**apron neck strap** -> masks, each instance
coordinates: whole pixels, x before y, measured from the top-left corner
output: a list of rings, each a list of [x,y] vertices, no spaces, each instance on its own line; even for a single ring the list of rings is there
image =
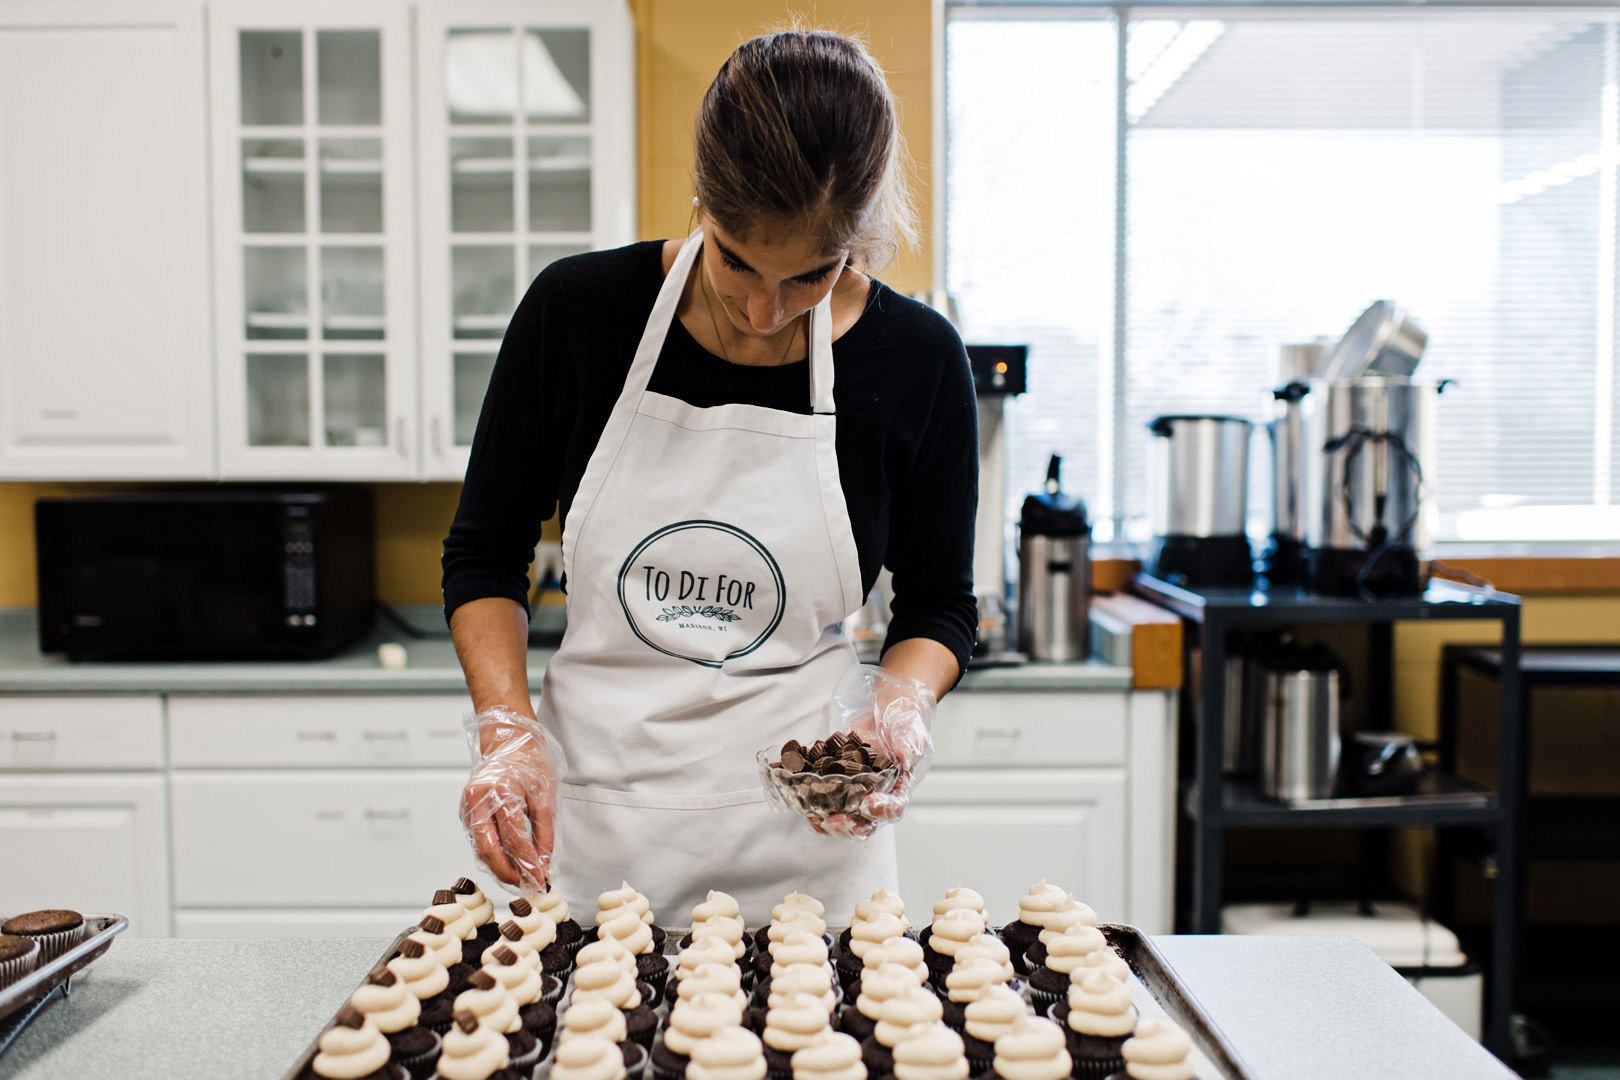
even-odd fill
[[[832,340],[831,292],[812,310],[808,337],[811,399],[813,413],[820,415],[832,415],[835,411],[833,397],[834,373]]]

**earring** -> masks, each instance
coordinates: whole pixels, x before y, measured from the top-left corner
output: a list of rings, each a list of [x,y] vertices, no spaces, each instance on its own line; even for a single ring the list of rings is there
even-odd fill
[[[698,197],[694,196],[692,199],[692,205],[694,209],[698,209],[700,204]]]

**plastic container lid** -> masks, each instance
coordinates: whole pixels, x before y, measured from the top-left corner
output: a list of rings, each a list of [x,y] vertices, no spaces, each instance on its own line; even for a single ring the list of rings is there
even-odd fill
[[[1402,903],[1378,903],[1371,905],[1373,914],[1366,916],[1355,902],[1315,902],[1301,915],[1293,904],[1258,904],[1228,905],[1222,909],[1221,933],[1291,935],[1342,935],[1357,939],[1394,968],[1461,968],[1469,962],[1453,932],[1432,919],[1425,919],[1414,905]]]
[[[1061,457],[1056,454],[1050,458],[1045,492],[1027,494],[1022,506],[1019,523],[1021,535],[1060,537],[1090,536],[1090,528],[1085,505],[1081,499],[1063,493],[1060,484]]]

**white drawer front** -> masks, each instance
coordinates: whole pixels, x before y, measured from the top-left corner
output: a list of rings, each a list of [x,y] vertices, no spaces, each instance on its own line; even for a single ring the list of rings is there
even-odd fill
[[[311,695],[251,697],[215,696],[175,696],[169,700],[169,742],[171,763],[178,768],[285,767],[318,768],[468,766],[469,756],[461,719],[472,710],[469,698],[459,694],[373,696]]]
[[[948,696],[940,705],[934,733],[936,749],[935,766],[1056,766],[1124,764],[1126,757],[1127,694],[995,693],[964,692]]]
[[[368,937],[391,938],[420,919],[422,907],[408,909],[305,909],[289,910],[267,909],[182,909],[175,914],[176,936],[196,938],[293,938]]]
[[[458,816],[459,799],[467,777],[463,770],[401,770],[385,772],[238,771],[176,773],[171,780],[175,898],[178,907],[424,907],[436,890],[473,871],[474,857]]]
[[[0,769],[31,770],[95,769],[158,769],[164,766],[163,705],[160,697],[110,697],[4,696],[0,698]]]

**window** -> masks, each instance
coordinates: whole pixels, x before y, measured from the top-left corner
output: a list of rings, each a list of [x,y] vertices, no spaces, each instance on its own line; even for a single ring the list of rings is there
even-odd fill
[[[1048,452],[1064,453],[1066,482],[1088,498],[1104,537],[1146,538],[1148,418],[1165,412],[1214,412],[1269,419],[1275,345],[1338,336],[1370,301],[1399,300],[1430,334],[1421,375],[1458,381],[1440,400],[1434,460],[1426,462],[1439,540],[1620,538],[1619,403],[1615,396],[1620,37],[1613,12],[1536,9],[1416,9],[1275,4],[1260,8],[1042,9],[1027,19],[983,6],[952,8],[947,29],[947,286],[957,298],[967,340],[1030,344],[1030,393],[1008,406],[1010,506],[1040,482]],[[1269,533],[1269,454],[1263,434],[1251,446],[1250,516],[1255,534]]]

